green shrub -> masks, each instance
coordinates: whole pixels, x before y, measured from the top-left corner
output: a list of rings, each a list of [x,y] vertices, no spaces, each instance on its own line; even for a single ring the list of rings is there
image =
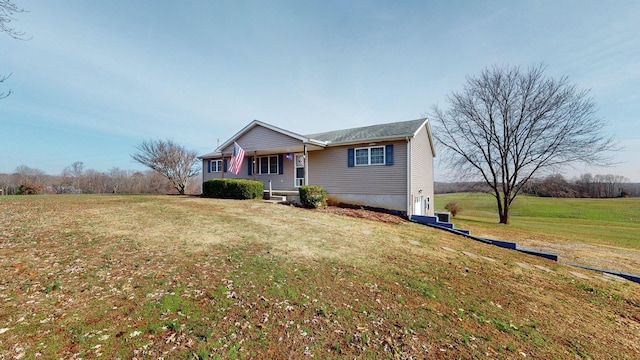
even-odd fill
[[[299,187],[299,192],[301,204],[305,207],[310,208],[327,207],[327,195],[326,191],[322,186],[314,185],[307,185]]]
[[[242,179],[213,179],[203,183],[203,197],[233,199],[258,199],[263,197],[264,189],[264,185],[261,181]]]

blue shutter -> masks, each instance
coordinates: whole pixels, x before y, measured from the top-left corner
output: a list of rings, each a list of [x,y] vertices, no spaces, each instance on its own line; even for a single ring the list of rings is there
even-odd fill
[[[348,167],[354,167],[355,165],[355,161],[354,148],[348,148]]]
[[[223,159],[223,170],[224,172],[228,172],[228,159],[224,158],[226,159]]]
[[[250,156],[252,157],[249,157],[248,166],[248,175],[250,176],[254,174],[252,174],[253,166],[253,161],[254,157]]]
[[[278,162],[279,170],[278,170],[280,175],[283,175],[284,166],[283,165],[283,154],[279,154],[278,157]]]
[[[210,173],[211,171],[211,161],[210,159],[207,163],[207,172]]]
[[[385,146],[385,157],[386,165],[393,165],[394,163],[394,149],[393,144],[390,144]]]

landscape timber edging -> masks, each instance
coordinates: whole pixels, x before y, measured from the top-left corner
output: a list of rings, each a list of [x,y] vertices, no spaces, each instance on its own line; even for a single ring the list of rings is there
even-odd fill
[[[507,241],[475,236],[469,233],[458,230],[457,229],[438,225],[437,223],[427,223],[414,220],[410,217],[410,221],[443,230],[478,241],[482,242],[486,244],[490,244],[504,248],[519,251],[528,254],[548,259],[554,261],[558,261],[559,256],[556,254],[518,247],[516,242]],[[614,275],[636,283],[640,283],[640,276],[638,275],[622,272],[597,268],[578,264],[568,263],[564,263],[567,265],[604,273]]]

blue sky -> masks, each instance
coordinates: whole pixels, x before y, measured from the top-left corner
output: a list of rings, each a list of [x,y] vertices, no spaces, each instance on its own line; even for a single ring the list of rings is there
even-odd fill
[[[566,76],[580,88],[588,89],[599,108],[598,116],[608,123],[607,131],[625,149],[616,154],[618,166],[601,169],[578,168],[566,172],[570,175],[585,172],[618,174],[640,183],[640,1],[625,1],[510,1],[154,1],[14,0],[29,13],[18,14],[12,25],[33,39],[20,42],[0,33],[0,74],[13,74],[0,88],[0,93],[10,88],[14,93],[0,102],[0,173],[11,173],[22,164],[56,175],[75,161],[102,172],[114,167],[133,170],[144,169],[129,158],[141,140],[169,138],[204,155],[255,119],[302,134],[426,117],[433,105],[446,106],[446,95],[461,89],[466,77],[494,64],[528,66],[546,63],[548,76]],[[436,179],[449,181],[442,165],[436,162]]]

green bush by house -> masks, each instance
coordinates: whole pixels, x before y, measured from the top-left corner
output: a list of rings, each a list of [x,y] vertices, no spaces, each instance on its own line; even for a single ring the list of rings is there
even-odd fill
[[[203,183],[203,196],[213,198],[238,199],[259,199],[263,197],[264,189],[264,185],[261,181],[241,179],[213,179]]]
[[[307,185],[299,187],[299,192],[301,204],[305,207],[310,208],[327,207],[327,195],[326,191],[322,186],[314,185]]]

